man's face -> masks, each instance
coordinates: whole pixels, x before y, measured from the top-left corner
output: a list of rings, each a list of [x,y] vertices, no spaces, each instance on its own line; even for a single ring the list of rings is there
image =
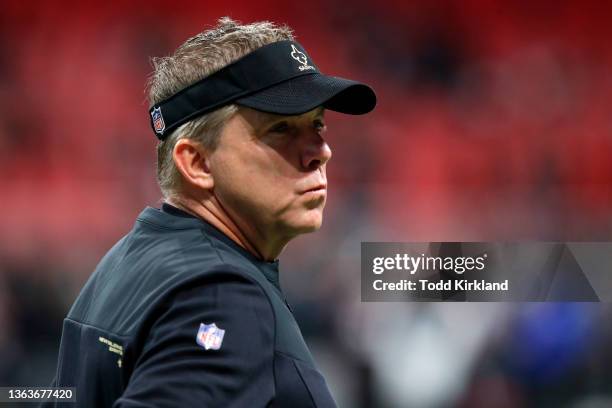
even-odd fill
[[[325,126],[322,107],[298,116],[283,116],[265,113],[241,107],[223,128],[218,145],[210,157],[210,171],[214,180],[213,192],[222,207],[242,230],[260,239],[269,240],[288,240],[299,234],[314,231],[321,226],[327,190],[326,163],[331,158],[331,151],[323,136]]]

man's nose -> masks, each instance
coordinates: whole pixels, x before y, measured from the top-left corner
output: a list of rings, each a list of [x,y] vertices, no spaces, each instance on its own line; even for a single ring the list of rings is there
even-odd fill
[[[301,158],[303,167],[308,170],[315,170],[322,166],[331,158],[332,154],[331,148],[318,132],[313,132],[308,136],[302,151]]]

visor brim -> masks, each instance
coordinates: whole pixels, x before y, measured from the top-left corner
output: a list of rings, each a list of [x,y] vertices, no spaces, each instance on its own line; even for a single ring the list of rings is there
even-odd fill
[[[342,78],[323,75],[318,73],[310,75],[305,75],[282,82],[258,92],[236,100],[236,104],[266,112],[284,115],[298,115],[322,106],[326,109],[342,113],[356,115],[365,114],[373,110],[376,105],[376,96],[372,88],[362,83]]]

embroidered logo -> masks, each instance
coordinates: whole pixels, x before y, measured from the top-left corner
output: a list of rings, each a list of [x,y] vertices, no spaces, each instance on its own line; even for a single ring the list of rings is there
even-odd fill
[[[161,111],[161,107],[156,107],[158,108],[154,108],[151,114],[154,129],[156,133],[161,134],[164,132],[165,128],[165,124]]]
[[[309,70],[313,70],[316,69],[312,66],[308,65],[308,60],[306,54],[302,52],[295,47],[292,43],[291,47],[292,47],[291,57],[297,61],[301,64],[298,68],[300,71]]]
[[[217,350],[221,347],[225,332],[226,331],[217,327],[215,323],[208,324],[201,323],[198,331],[196,336],[196,340],[197,344],[203,347],[207,350],[211,349],[213,350]]]

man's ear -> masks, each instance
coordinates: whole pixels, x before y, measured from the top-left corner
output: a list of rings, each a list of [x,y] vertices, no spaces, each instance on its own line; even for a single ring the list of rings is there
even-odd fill
[[[183,138],[178,140],[174,147],[172,156],[178,171],[182,174],[184,181],[190,185],[195,186],[202,189],[209,190],[213,188],[214,182],[209,166],[209,152],[199,143],[190,139]]]

